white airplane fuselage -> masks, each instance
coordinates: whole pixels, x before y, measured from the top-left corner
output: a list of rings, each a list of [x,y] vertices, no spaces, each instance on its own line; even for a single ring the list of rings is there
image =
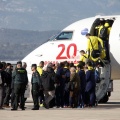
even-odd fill
[[[53,37],[47,42],[43,44],[33,51],[22,60],[22,62],[26,62],[27,63],[27,67],[29,82],[31,82],[31,77],[32,73],[31,70],[31,66],[32,64],[36,64],[39,65],[40,61],[44,61],[45,63],[46,64],[50,62],[54,63],[65,61],[76,63],[80,60],[80,55],[79,51],[81,50],[85,50],[86,52],[87,44],[87,38],[84,36],[88,33],[91,33],[93,36],[95,26],[97,21],[101,19],[110,20],[112,19],[115,22],[113,22],[109,37],[109,41],[110,51],[109,49],[110,57],[110,64],[106,64],[104,67],[100,68],[99,67],[101,81],[98,83],[96,83],[96,100],[99,101],[102,99],[106,102],[107,102],[110,96],[113,89],[113,84],[112,80],[119,79],[120,79],[120,49],[120,16],[96,16],[98,17],[94,17],[81,20],[74,23],[70,25],[64,29],[57,35],[54,37]],[[28,89],[28,97],[30,93]]]
[[[44,61],[46,65],[48,62],[52,62],[54,63],[64,61],[68,61],[76,63],[78,60],[79,62],[80,56],[79,51],[82,50],[86,50],[87,44],[87,40],[85,36],[86,33],[90,32],[94,22],[95,22],[96,19],[101,18],[108,19],[115,18],[115,20],[112,26],[112,27],[109,38],[110,49],[111,67],[111,79],[120,79],[120,49],[120,16],[97,16],[99,17],[94,17],[81,20],[74,23],[63,29],[60,34],[58,34],[61,38],[60,37],[58,41],[57,38],[56,40],[57,36],[53,39],[47,42],[40,46],[28,55],[21,61],[26,62],[27,62],[28,66],[27,69],[29,74],[31,74],[31,64],[35,63],[38,64],[39,64],[40,61]],[[61,33],[65,33],[67,34],[62,34],[65,36],[66,35],[68,38],[67,33],[69,35],[70,39],[62,39],[62,37]]]

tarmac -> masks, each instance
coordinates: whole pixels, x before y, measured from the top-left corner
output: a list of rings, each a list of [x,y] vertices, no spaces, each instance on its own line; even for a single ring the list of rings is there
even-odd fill
[[[31,108],[33,107],[33,103],[26,103],[26,105],[27,109],[24,111],[19,110],[17,111],[11,111],[10,107],[3,110],[0,110],[0,120],[120,120],[120,80],[115,80],[114,83],[114,92],[112,92],[112,95],[109,100],[108,103],[104,104],[99,104],[97,107],[93,108],[75,109],[70,109],[64,108],[54,109],[54,108],[47,110],[41,107],[39,111],[32,111]]]

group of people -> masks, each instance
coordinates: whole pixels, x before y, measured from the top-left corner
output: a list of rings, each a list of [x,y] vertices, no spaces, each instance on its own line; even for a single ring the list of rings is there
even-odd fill
[[[40,106],[44,106],[47,110],[48,109],[52,107],[61,108],[75,108],[94,107],[95,105],[96,98],[95,95],[95,83],[94,70],[90,61],[87,62],[85,67],[81,62],[76,66],[72,63],[68,63],[67,61],[55,64],[50,63],[46,66],[44,66],[44,62],[42,60],[39,65],[38,67],[36,64],[32,64],[31,68],[32,72],[31,85],[31,92],[33,100],[33,105],[34,103],[32,110],[39,110]],[[26,102],[25,95],[24,96],[26,88],[27,90],[28,81],[27,72],[25,68],[26,68],[26,63],[18,62],[17,63],[16,67],[13,71],[12,65],[10,63],[4,64],[6,63],[0,63],[0,109],[2,109],[10,107],[10,101],[11,99],[11,103],[12,111],[18,110],[19,107],[21,110],[25,110],[25,100]]]
[[[110,26],[110,20],[108,21],[102,20],[95,28],[95,35],[93,36],[89,33],[85,34],[88,40],[87,51],[87,53],[83,50],[80,51],[81,56],[80,61],[76,66],[72,63],[68,63],[67,61],[55,64],[50,63],[46,66],[44,66],[44,62],[42,60],[39,65],[38,67],[36,64],[32,64],[31,68],[32,72],[31,85],[32,87],[31,92],[33,100],[34,105],[32,110],[39,110],[39,106],[43,106],[48,109],[51,107],[56,106],[57,108],[61,107],[70,108],[75,108],[94,107],[96,102],[95,89],[96,84],[95,69],[96,66],[98,61],[103,59],[108,61],[109,62],[110,62],[109,53],[109,36],[112,24]],[[5,107],[9,107],[9,101],[11,97],[11,105],[12,109],[10,110],[17,110],[19,106],[22,110],[25,110],[25,103],[26,99],[24,95],[27,88],[28,82],[28,78],[26,69],[27,65],[26,63],[23,63],[19,61],[16,66],[15,70],[13,70],[13,66],[10,63],[0,62],[0,109],[3,109]]]
[[[17,62],[17,64],[15,70],[13,70],[13,65],[12,67],[11,63],[0,62],[0,109],[4,109],[4,107],[7,108],[5,107],[9,108],[10,106],[10,99],[11,101],[11,106],[13,109],[13,110],[18,108],[18,105],[22,110],[26,109],[24,107],[25,99],[24,95],[26,87],[28,83],[28,81],[27,72],[25,68],[26,68],[26,62],[25,64],[24,62],[22,67],[22,62]]]
[[[34,104],[34,106],[32,110],[39,110],[39,100],[41,105],[42,103],[43,105],[46,109],[49,109],[50,107],[63,108],[78,108],[91,107],[95,107],[96,98],[95,95],[95,85],[96,87],[95,78],[95,72],[93,67],[91,61],[88,61],[85,66],[81,61],[76,67],[73,63],[68,63],[67,61],[59,63],[58,63],[55,65],[51,63],[44,67],[44,63],[45,62],[41,61],[39,66],[37,67],[36,63],[32,65],[32,71],[33,71],[31,83],[32,85],[32,93]],[[40,97],[40,101],[39,99]]]

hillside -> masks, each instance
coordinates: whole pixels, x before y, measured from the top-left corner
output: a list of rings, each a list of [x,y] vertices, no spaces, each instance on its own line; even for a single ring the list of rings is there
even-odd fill
[[[120,0],[0,0],[0,28],[20,29],[25,30],[37,30],[41,31],[56,30],[60,30],[72,23],[79,20],[87,17],[91,17],[99,14],[102,15],[108,15],[119,14],[120,16]]]
[[[0,60],[19,60],[23,58],[33,50],[48,40],[48,38],[57,33],[58,33],[57,29],[56,31],[45,31],[41,32],[35,31],[17,30],[13,29],[0,29]]]

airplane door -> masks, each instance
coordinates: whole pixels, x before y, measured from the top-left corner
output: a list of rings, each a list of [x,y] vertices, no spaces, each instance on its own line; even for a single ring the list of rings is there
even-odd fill
[[[109,41],[110,47],[110,51],[111,65],[112,70],[111,71],[111,78],[114,79],[119,79],[120,77],[120,52],[119,54],[120,48],[120,18],[116,18],[116,19],[113,24],[110,34]]]
[[[116,18],[116,19],[113,24],[110,32],[109,40],[110,50],[110,54],[111,64],[106,64],[105,67],[100,69],[101,73],[100,71],[101,75],[100,74],[101,78],[103,78],[100,83],[97,84],[96,89],[96,98],[98,101],[106,95],[104,94],[106,94],[109,87],[110,81],[111,80],[119,79],[120,77],[120,54],[119,56],[120,52],[119,54],[120,44],[120,18]]]

